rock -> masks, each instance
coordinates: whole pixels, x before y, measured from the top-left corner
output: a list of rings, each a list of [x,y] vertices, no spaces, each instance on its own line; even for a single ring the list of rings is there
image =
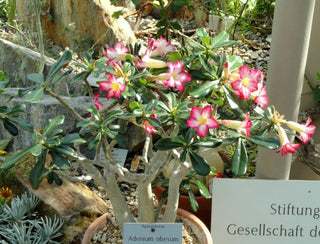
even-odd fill
[[[92,46],[94,44],[98,49],[104,47],[106,44],[110,46],[119,40],[123,40],[125,45],[136,41],[134,34],[128,23],[124,19],[121,15],[118,19],[113,18],[112,14],[118,9],[112,5],[109,0],[78,1],[68,0],[46,0],[42,6],[41,17],[42,26],[48,37],[51,40],[57,45],[65,47],[69,47],[74,50],[79,49],[83,46],[85,50]],[[24,22],[27,26],[32,27],[35,23],[29,19],[34,19],[34,8],[32,8],[34,1],[32,0],[16,0],[17,11],[17,15],[20,21]]]
[[[45,179],[40,185],[39,189],[34,190],[29,183],[28,177],[23,172],[17,171],[17,177],[21,183],[23,185],[41,200],[39,212],[42,215],[52,216],[56,214],[64,220],[65,227],[63,231],[64,232],[63,243],[80,243],[83,234],[92,221],[106,212],[111,207],[104,202],[104,201],[91,191],[88,187],[81,183],[75,183],[68,180],[67,178],[63,178],[63,183],[60,187],[54,184],[49,185]]]
[[[59,115],[65,115],[65,121],[62,127],[64,133],[68,133],[74,131],[77,121],[73,117],[70,112],[63,107],[60,103],[53,98],[45,94],[43,101],[36,103],[30,103],[26,104],[27,108],[26,113],[18,115],[22,118],[27,120],[31,122],[35,130],[43,129],[48,120],[53,118]],[[93,100],[89,97],[85,97],[63,97],[63,99],[73,107],[75,108],[77,112],[84,116],[88,113],[86,110],[89,106],[93,105]],[[14,142],[11,149],[14,150],[22,149],[33,144],[33,140],[31,138],[31,133],[21,129],[19,129],[19,134],[14,138]],[[8,99],[12,96],[16,96],[18,92],[18,88],[9,88],[6,92],[1,94],[0,99],[0,104],[7,104],[12,107],[18,104],[24,103],[22,97],[16,97],[11,100],[7,103]],[[10,137],[9,133],[7,133],[0,123],[0,139],[6,139]]]
[[[35,84],[27,79],[27,75],[33,73],[37,73],[38,71],[40,60],[40,54],[30,49],[17,45],[6,40],[0,39],[0,68],[4,73],[9,75],[10,87],[18,87],[22,88],[29,87]],[[70,81],[72,77],[71,75],[70,78],[66,79],[56,86],[56,92],[57,92],[63,95],[82,95],[82,83],[77,83],[70,85]],[[56,62],[53,58],[46,57],[46,60],[43,72],[45,77],[49,72],[52,66]]]

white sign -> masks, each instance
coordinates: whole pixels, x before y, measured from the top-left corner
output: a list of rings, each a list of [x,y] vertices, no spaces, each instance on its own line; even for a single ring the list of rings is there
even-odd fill
[[[171,243],[182,244],[182,223],[175,223],[177,224],[169,223],[125,223],[124,226],[123,238],[124,244],[145,244],[160,243],[164,244]]]
[[[222,244],[300,244],[304,243],[313,244],[320,243],[320,182],[316,181],[294,181],[272,180],[237,179],[214,178],[212,185],[212,221],[211,230],[213,243]]]
[[[115,160],[119,165],[124,166],[125,161],[128,153],[128,150],[126,149],[114,148],[112,149],[112,153],[113,155]],[[103,150],[100,150],[100,157],[102,158],[104,157],[104,153]]]

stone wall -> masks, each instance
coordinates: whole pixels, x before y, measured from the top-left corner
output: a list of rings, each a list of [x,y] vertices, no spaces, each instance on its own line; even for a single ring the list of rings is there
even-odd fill
[[[112,45],[119,40],[123,40],[126,44],[135,42],[136,40],[135,36],[128,23],[121,16],[118,20],[112,17],[112,12],[119,10],[111,4],[109,0],[46,0],[42,7],[41,16],[42,26],[48,38],[54,42],[57,45],[64,47],[69,47],[74,50],[74,49],[78,48],[82,41],[87,40],[90,46],[94,44],[97,48],[107,45]],[[16,0],[18,19],[27,27],[32,27],[35,23],[29,20],[35,20],[35,15],[34,8],[30,8],[33,4],[33,0]],[[69,24],[74,24],[75,29],[73,31]]]

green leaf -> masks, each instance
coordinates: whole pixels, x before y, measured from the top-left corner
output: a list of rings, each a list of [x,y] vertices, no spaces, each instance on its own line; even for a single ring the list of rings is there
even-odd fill
[[[196,98],[200,98],[205,96],[211,92],[216,86],[219,82],[219,80],[214,80],[216,81],[208,81],[203,83],[203,84],[196,86],[194,90],[191,93],[190,91],[190,95]]]
[[[36,88],[40,87],[37,85],[34,86],[31,86],[27,88],[23,88],[18,90],[18,96],[21,97],[22,97],[29,93]]]
[[[36,144],[30,151],[30,153],[34,156],[38,157],[42,152],[43,147],[42,144]]]
[[[16,162],[23,158],[23,157],[31,151],[34,146],[29,146],[31,147],[28,147],[23,150],[8,157],[5,161],[1,166],[0,168],[3,169],[8,169],[14,166]]]
[[[210,167],[206,161],[199,155],[193,151],[189,151],[189,155],[192,165],[194,169],[199,175],[203,175],[205,176],[209,174],[211,170]]]
[[[38,84],[42,84],[40,83],[44,82],[44,78],[43,73],[35,73],[31,74],[27,74],[27,79],[29,79],[29,80],[34,82]]]
[[[238,143],[233,156],[232,155],[231,164],[231,172],[232,172],[234,176],[241,176],[245,174],[247,169],[248,159],[248,158],[244,142],[243,141],[241,138],[238,138]]]
[[[192,210],[196,212],[197,211],[199,207],[198,203],[195,198],[194,194],[190,188],[188,191],[189,200],[190,204]]]
[[[24,100],[27,102],[33,103],[38,102],[42,100],[44,96],[44,89],[46,88],[42,87],[40,88],[35,90],[31,92],[26,95]]]
[[[87,141],[81,137],[78,133],[71,133],[73,134],[69,134],[62,138],[61,143],[62,144],[81,143],[85,143]]]
[[[7,118],[11,121],[16,123],[17,124],[22,128],[27,131],[31,132],[31,133],[33,132],[33,128],[32,124],[28,121],[17,117],[8,116]]]
[[[192,142],[192,146],[201,147],[214,148],[220,146],[222,144],[223,140],[219,139],[214,139],[212,138],[206,141],[197,141],[193,143]]]
[[[221,47],[221,44],[227,41],[228,41],[229,37],[229,34],[227,32],[223,31],[221,32],[216,36],[212,39],[211,44],[211,48],[216,48]]]
[[[64,122],[65,117],[63,115],[59,115],[61,116],[58,116],[53,119],[49,119],[44,129],[42,134],[44,138],[46,136],[52,131],[59,125],[63,124]]]
[[[190,2],[190,0],[175,0],[175,2],[174,0],[170,6],[170,9],[174,12],[176,12],[180,10],[183,6],[188,6]]]
[[[64,65],[72,60],[72,52],[70,50],[66,50],[63,54],[59,59],[57,62],[55,62],[49,72],[48,77],[47,75],[46,80],[49,80],[53,78],[53,77]]]
[[[24,112],[26,109],[26,105],[24,104],[19,104],[15,106],[11,109],[10,115],[11,114],[12,114],[20,112]]]
[[[153,126],[157,128],[161,126],[161,121],[155,118],[151,117],[145,117],[146,120]]]
[[[180,147],[181,147],[185,146],[181,143],[177,142],[174,142],[170,139],[172,138],[163,138],[159,139],[156,143],[156,145],[155,145],[157,149],[161,151],[168,150]]]
[[[230,72],[232,72],[239,68],[239,67],[243,65],[243,61],[240,57],[236,55],[231,55],[233,56],[228,57],[229,68]]]
[[[201,181],[200,180],[196,180],[197,185],[199,189],[199,191],[202,197],[203,196],[205,198],[211,198],[211,195],[208,189],[205,184]]]
[[[98,127],[97,123],[94,121],[89,121],[86,120],[78,122],[76,126],[77,126],[77,128],[81,127],[85,127],[92,126]]]
[[[123,111],[121,110],[114,110],[109,113],[108,114],[105,118],[104,123],[105,125],[105,123],[109,123],[118,116],[123,114]]]
[[[187,142],[183,137],[179,136],[175,136],[171,138],[171,141],[177,143],[179,143],[183,145],[187,144]]]
[[[320,85],[318,85],[320,84],[316,85],[313,91],[312,90],[313,94],[313,101],[316,102],[320,101]]]
[[[277,149],[280,145],[278,138],[274,137],[256,136],[251,136],[246,138],[248,139],[248,140],[260,146],[273,150]]]
[[[100,120],[100,116],[99,112],[95,106],[91,106],[86,110],[92,114],[92,116],[94,119],[99,121]]]
[[[18,134],[18,128],[12,123],[7,119],[5,119],[4,121],[3,119],[3,124],[5,129],[13,136],[17,136]]]
[[[52,158],[52,162],[58,166],[61,170],[65,170],[70,168],[70,164],[71,165],[68,159],[64,157],[61,153],[53,150],[50,150],[50,154]]]
[[[45,163],[47,152],[43,152],[41,155],[39,155],[37,164],[34,166],[30,173],[29,178],[30,185],[31,185],[33,189],[38,189],[40,184],[42,181],[47,171],[47,170],[45,167]]]
[[[58,147],[54,148],[55,151],[62,154],[73,157],[77,157],[78,156],[76,152],[70,147],[66,145],[61,145]]]
[[[94,150],[97,146],[101,138],[101,133],[97,133],[97,135],[96,135],[90,139],[88,146],[88,148],[90,151]]]
[[[13,139],[13,137],[9,139],[6,139],[0,140],[0,150],[5,150],[6,148]]]
[[[227,100],[229,104],[232,109],[233,112],[240,118],[244,117],[244,114],[242,110],[239,106],[240,103],[241,105],[240,99],[238,97],[232,96],[228,89],[224,86],[222,86],[223,89],[225,93]]]
[[[47,147],[53,148],[59,146],[61,144],[61,140],[57,137],[52,137],[48,138],[45,142],[46,146]]]

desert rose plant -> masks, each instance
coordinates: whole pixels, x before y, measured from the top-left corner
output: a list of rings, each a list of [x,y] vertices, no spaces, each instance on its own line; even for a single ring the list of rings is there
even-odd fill
[[[104,187],[111,201],[116,218],[121,229],[124,222],[156,222],[152,188],[152,183],[159,177],[169,161],[176,160],[169,181],[167,206],[161,222],[175,222],[179,193],[179,186],[184,177],[193,170],[200,175],[207,175],[212,172],[206,160],[199,155],[199,148],[213,148],[233,144],[234,151],[231,161],[231,170],[234,176],[242,176],[246,171],[248,160],[246,145],[249,143],[268,148],[282,154],[293,153],[300,145],[289,142],[287,134],[297,132],[301,142],[307,142],[315,129],[310,119],[304,124],[288,121],[272,106],[268,106],[268,100],[263,73],[243,65],[241,59],[236,56],[228,56],[223,48],[232,45],[236,42],[228,39],[228,33],[222,32],[212,39],[204,29],[197,29],[197,41],[180,33],[185,38],[186,44],[176,52],[173,45],[163,38],[157,39],[149,39],[147,50],[140,56],[126,48],[121,41],[106,49],[106,56],[95,61],[88,52],[83,53],[79,62],[73,61],[71,51],[66,50],[45,78],[43,74],[29,74],[28,78],[35,82],[34,86],[20,91],[20,95],[24,95],[26,101],[39,102],[46,93],[62,103],[78,122],[79,133],[62,136],[62,129],[56,127],[63,124],[64,119],[61,115],[49,120],[46,127],[34,132],[32,137],[35,144],[8,158],[1,168],[10,168],[21,158],[30,153],[38,159],[30,174],[30,182],[35,189],[46,176],[49,183],[62,184],[58,171],[70,168],[71,159],[80,162],[97,184]],[[88,117],[82,117],[53,89],[64,77],[73,71],[72,67],[83,70],[75,75],[73,82],[83,82],[92,98],[92,105],[87,109]],[[136,155],[143,171],[132,170],[117,163],[112,152],[113,147],[127,148],[126,139],[128,128],[137,127],[144,127],[145,141],[140,154]],[[121,180],[137,186],[139,204],[138,209],[138,216],[133,216],[118,184]],[[102,73],[105,77],[98,81],[100,92],[95,94],[87,79],[90,74],[97,77]],[[79,147],[84,142],[89,151],[96,151],[94,159],[90,159],[80,152]],[[51,164],[44,164],[47,154],[51,155]],[[107,98],[109,103],[103,103],[101,97]],[[132,164],[136,164],[138,160],[133,160]]]

